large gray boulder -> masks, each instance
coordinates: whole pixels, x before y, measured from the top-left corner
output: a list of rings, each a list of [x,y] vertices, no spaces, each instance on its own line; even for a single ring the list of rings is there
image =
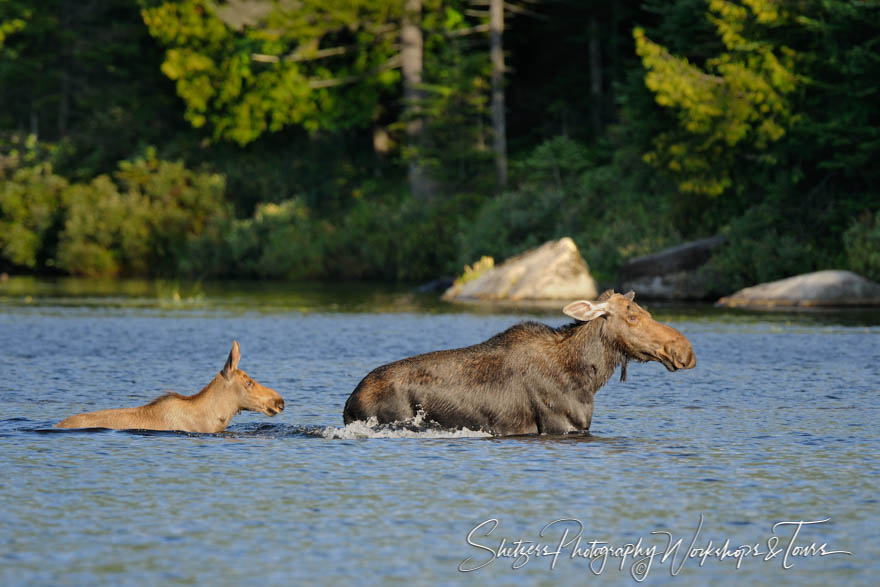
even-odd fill
[[[716,236],[682,244],[648,255],[632,259],[619,269],[619,291],[636,291],[640,298],[667,300],[704,299],[712,296],[711,281],[697,271],[712,257],[713,251],[728,241],[724,236]]]
[[[556,241],[552,241],[510,259],[499,266],[487,270],[474,279],[462,284],[456,283],[444,293],[443,300],[472,300],[515,301],[595,299],[598,293],[596,283],[572,239],[566,237]]]
[[[880,284],[866,279],[850,271],[834,270],[826,270],[796,276],[743,289],[718,301],[720,306],[763,309],[782,307],[810,307],[873,306],[880,305]]]

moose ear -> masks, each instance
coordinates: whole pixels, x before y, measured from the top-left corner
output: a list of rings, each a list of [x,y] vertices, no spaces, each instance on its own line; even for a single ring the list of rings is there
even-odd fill
[[[223,369],[222,369],[221,373],[225,380],[229,380],[237,369],[240,358],[240,348],[238,343],[234,339],[232,348]]]
[[[595,304],[585,300],[573,302],[563,308],[563,313],[580,321],[587,322],[606,314],[608,309],[604,303]]]
[[[623,297],[631,301],[633,300],[635,296],[635,292],[632,290],[631,289],[628,293],[624,294],[624,296]]]

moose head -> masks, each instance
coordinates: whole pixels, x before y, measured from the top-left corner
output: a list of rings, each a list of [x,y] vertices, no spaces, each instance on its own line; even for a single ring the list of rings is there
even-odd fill
[[[656,361],[661,363],[670,371],[693,368],[695,364],[695,356],[691,345],[687,338],[674,328],[653,320],[651,314],[634,302],[635,293],[631,291],[624,295],[608,290],[595,301],[578,301],[568,304],[563,310],[564,314],[583,322],[590,322],[598,319],[602,319],[601,335],[612,344],[623,352],[626,358],[641,361]]]
[[[284,410],[284,400],[277,392],[270,388],[264,386],[254,380],[247,373],[237,368],[241,356],[238,342],[234,341],[233,346],[226,362],[220,373],[223,383],[228,386],[237,396],[239,404],[239,409],[264,413],[269,416],[273,416]]]

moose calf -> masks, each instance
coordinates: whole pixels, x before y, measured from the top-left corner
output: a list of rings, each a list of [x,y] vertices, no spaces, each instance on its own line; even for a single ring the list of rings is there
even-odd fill
[[[143,406],[132,408],[109,409],[73,415],[57,424],[56,428],[92,428],[170,430],[190,432],[215,433],[225,430],[234,415],[242,410],[257,411],[272,417],[284,409],[284,401],[277,392],[260,384],[238,368],[240,348],[235,340],[224,367],[204,389],[192,396],[184,396],[174,393],[168,393]]]

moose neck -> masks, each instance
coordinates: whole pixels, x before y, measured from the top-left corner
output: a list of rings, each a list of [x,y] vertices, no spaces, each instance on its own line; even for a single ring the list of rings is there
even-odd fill
[[[220,417],[226,417],[230,418],[240,411],[241,407],[238,396],[235,392],[232,385],[225,380],[219,372],[211,382],[198,393],[191,397],[190,399],[194,406],[198,406],[202,410],[209,411],[214,415]]]
[[[583,385],[581,390],[582,400],[591,400],[596,391],[610,379],[619,365],[624,364],[626,357],[625,353],[611,340],[607,337],[604,330],[605,320],[601,318],[585,323],[578,323],[562,328],[571,328],[573,333],[564,340],[569,358],[567,364],[572,366],[584,379]]]

